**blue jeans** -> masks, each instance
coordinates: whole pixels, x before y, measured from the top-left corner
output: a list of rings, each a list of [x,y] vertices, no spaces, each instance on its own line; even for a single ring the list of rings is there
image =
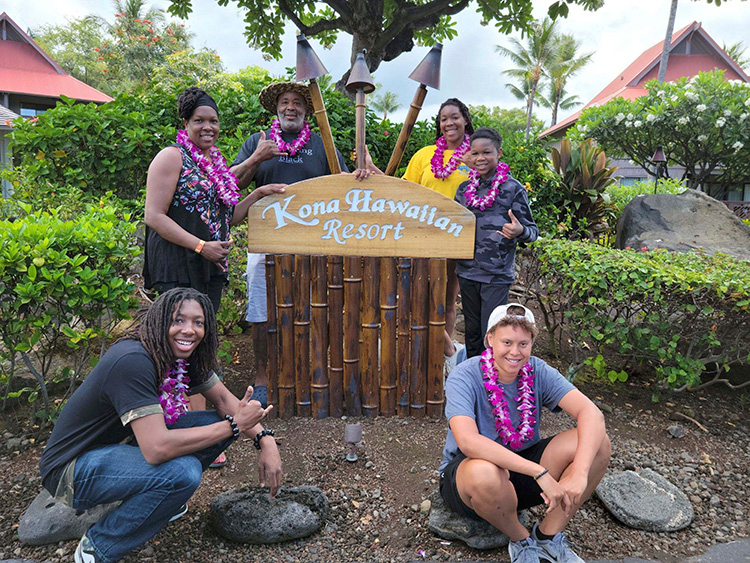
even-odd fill
[[[157,534],[178,510],[193,494],[200,484],[202,473],[215,458],[233,442],[235,438],[229,438],[214,445],[189,455],[178,457],[158,465],[150,465],[144,458],[138,445],[119,444],[99,447],[81,454],[76,462],[74,480],[74,509],[85,510],[97,505],[121,501],[120,505],[88,530],[87,535],[98,557],[106,563],[119,560]],[[191,411],[182,415],[175,424],[167,426],[171,429],[203,426],[224,420],[214,411]]]

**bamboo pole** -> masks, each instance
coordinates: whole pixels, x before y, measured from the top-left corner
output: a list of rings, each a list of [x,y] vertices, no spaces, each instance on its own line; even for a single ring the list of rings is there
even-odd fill
[[[395,146],[386,168],[385,174],[390,176],[394,175],[399,166],[418,116],[420,112],[427,93],[427,89],[424,84],[420,84],[416,91]]]
[[[409,386],[411,333],[410,329],[411,319],[411,260],[407,258],[402,258],[399,263],[398,270],[398,298],[397,372],[397,416],[409,416]]]
[[[413,259],[413,277],[411,310],[412,308],[411,339],[410,408],[411,416],[421,417],[425,416],[427,362],[428,342],[428,259],[422,258]]]
[[[265,255],[265,267],[267,307],[267,375],[268,379],[267,388],[267,404],[275,407],[269,411],[269,417],[274,418],[278,417],[278,395],[277,391],[278,381],[278,335],[276,301],[275,266],[275,256],[271,254]]]
[[[365,167],[365,136],[366,94],[361,88],[357,90],[355,97],[355,137],[356,159],[356,168],[360,169]]]
[[[343,413],[343,378],[344,374],[343,347],[343,322],[344,300],[343,262],[342,256],[328,256],[328,290],[330,307],[329,322],[329,362],[330,406],[329,410],[330,416],[341,417]]]
[[[309,82],[309,90],[313,104],[315,117],[320,130],[320,135],[323,142],[326,156],[331,174],[337,174],[341,173],[341,169],[336,150],[328,118],[321,91],[316,79],[312,78]]]
[[[359,332],[360,302],[362,278],[362,257],[345,257],[344,298],[344,397],[346,408],[346,414],[350,416],[361,416],[361,384],[359,350]]]
[[[362,407],[366,417],[376,417],[379,413],[379,394],[378,387],[379,373],[378,348],[379,324],[378,305],[380,278],[380,260],[375,257],[364,257],[364,279],[362,297],[362,312],[361,316],[362,338],[362,348],[361,352],[362,364]]]
[[[279,394],[279,418],[290,418],[294,416],[295,410],[295,368],[293,311],[293,255],[285,254],[278,256],[275,272],[278,298],[277,302],[279,331],[279,382],[278,386]]]
[[[380,337],[380,413],[387,416],[392,416],[396,414],[397,367],[397,316],[398,312],[397,299],[397,263],[395,258],[381,258],[380,279],[380,320],[381,324]]]
[[[294,335],[296,410],[297,416],[311,417],[310,345],[310,257],[298,255],[294,257]]]
[[[427,382],[427,417],[438,418],[442,416],[444,402],[443,377],[444,355],[445,313],[447,275],[445,259],[429,259],[429,316]]]
[[[327,279],[326,256],[313,256],[311,260],[312,280],[311,295],[312,349],[313,356],[312,361],[312,415],[319,419],[329,416],[328,346],[328,303],[326,287]]]

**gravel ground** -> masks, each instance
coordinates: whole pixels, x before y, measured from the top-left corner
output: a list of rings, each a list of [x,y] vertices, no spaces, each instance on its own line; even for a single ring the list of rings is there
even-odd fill
[[[272,546],[233,545],[223,540],[206,524],[210,501],[221,492],[257,482],[255,449],[247,442],[235,445],[229,452],[230,462],[224,469],[209,471],[192,502],[187,516],[165,528],[157,537],[125,561],[181,561],[398,562],[418,560],[483,561],[508,561],[505,549],[481,552],[459,543],[443,541],[429,532],[424,501],[437,486],[437,471],[446,428],[444,420],[384,418],[362,421],[364,432],[357,463],[345,462],[344,425],[352,420],[333,419],[315,420],[297,418],[273,421],[268,425],[277,431],[285,467],[285,482],[288,486],[311,484],[324,490],[332,507],[325,528],[308,539]],[[611,470],[651,468],[684,490],[694,505],[695,520],[686,530],[673,533],[651,533],[629,529],[614,520],[595,497],[586,503],[568,530],[571,542],[585,559],[640,557],[673,563],[705,551],[709,545],[747,537],[750,502],[748,495],[748,414],[740,394],[717,389],[709,390],[702,396],[680,394],[651,405],[649,382],[615,386],[587,384],[581,388],[603,408],[614,449]],[[41,488],[36,466],[46,434],[22,426],[4,426],[0,448],[0,558],[27,558],[42,562],[71,561],[76,541],[35,548],[19,544],[15,528],[22,513]],[[543,434],[555,433],[572,425],[567,415],[544,414]],[[681,439],[669,438],[668,427],[678,424],[687,432]]]

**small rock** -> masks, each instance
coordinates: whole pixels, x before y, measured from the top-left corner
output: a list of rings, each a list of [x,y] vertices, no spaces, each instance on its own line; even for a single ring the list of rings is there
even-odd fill
[[[420,507],[420,512],[423,514],[427,514],[430,512],[431,508],[431,501],[428,499],[426,499],[421,502]]]
[[[685,437],[688,431],[683,426],[679,425],[670,425],[667,430],[670,437],[679,439]]]

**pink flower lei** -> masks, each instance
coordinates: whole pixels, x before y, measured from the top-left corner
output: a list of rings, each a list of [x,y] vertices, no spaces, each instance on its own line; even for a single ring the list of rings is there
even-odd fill
[[[533,368],[528,362],[521,368],[517,382],[519,394],[514,400],[521,403],[516,407],[520,416],[520,424],[517,430],[514,428],[508,412],[508,405],[494,365],[492,348],[486,348],[481,355],[480,364],[486,391],[495,416],[495,425],[502,442],[514,450],[518,450],[522,444],[532,438],[534,434],[535,412],[535,397],[533,389],[534,381]]]
[[[188,362],[183,359],[177,359],[164,378],[158,388],[160,404],[162,408],[166,424],[174,424],[183,413],[187,412],[189,402],[186,396],[190,379],[187,373]]]
[[[477,188],[480,182],[480,178],[479,174],[476,170],[472,170],[469,175],[469,183],[465,189],[466,205],[476,208],[484,209],[492,206],[499,193],[499,186],[503,184],[508,179],[509,167],[506,163],[502,161],[498,163],[490,188],[485,196],[481,198],[477,197]]]
[[[217,147],[211,145],[210,152],[210,161],[190,138],[185,130],[178,130],[176,141],[187,149],[190,153],[193,160],[198,167],[216,187],[217,192],[219,199],[227,205],[232,206],[238,203],[240,196],[240,192],[237,185],[236,177],[230,171],[223,156]]]
[[[435,177],[439,179],[446,179],[457,169],[463,156],[468,150],[470,146],[470,136],[465,132],[463,143],[455,149],[446,166],[444,163],[444,153],[447,148],[447,142],[444,136],[439,137],[436,141],[436,147],[431,162],[431,169]]]
[[[282,137],[280,123],[278,118],[274,118],[270,130],[270,139],[276,143],[280,151],[289,153],[289,155],[294,155],[303,147],[307,144],[311,137],[310,124],[305,120],[301,129],[296,139],[290,143],[285,142]]]

